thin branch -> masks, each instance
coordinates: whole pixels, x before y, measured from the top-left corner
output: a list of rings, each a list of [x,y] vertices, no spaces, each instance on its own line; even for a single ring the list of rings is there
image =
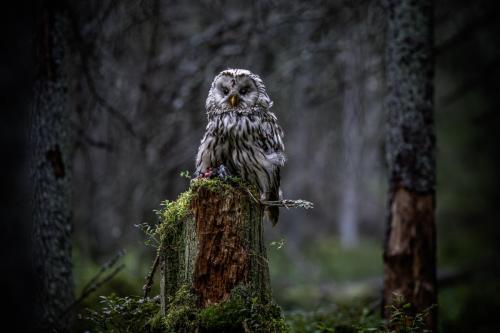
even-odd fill
[[[162,252],[162,248],[160,245],[159,251],[158,249],[157,254],[153,263],[151,269],[146,278],[146,282],[144,286],[143,287],[144,293],[144,297],[142,298],[146,299],[152,287],[153,283],[153,279],[159,263],[160,261],[160,253]]]
[[[82,294],[86,292],[89,289],[93,288],[93,287],[96,283],[103,273],[112,267],[117,263],[120,258],[124,256],[125,252],[124,250],[120,250],[116,255],[102,265],[98,273],[84,286],[82,290]]]
[[[116,276],[119,272],[125,268],[125,264],[122,264],[115,268],[111,273],[100,280],[99,279],[103,274],[106,271],[115,265],[119,259],[126,253],[122,250],[111,259],[102,265],[98,273],[86,284],[82,290],[81,295],[73,302],[61,313],[60,318],[64,317],[72,311],[86,298],[92,293],[108,282]]]
[[[112,116],[116,118],[132,136],[143,142],[147,141],[144,137],[140,137],[134,128],[131,121],[123,114],[112,105],[99,93],[94,80],[92,76],[88,60],[87,48],[79,28],[76,13],[70,10],[69,14],[75,39],[76,48],[80,56],[81,64],[81,69],[90,93],[103,108],[106,111]]]
[[[288,209],[289,208],[299,208],[310,209],[314,208],[314,207],[313,203],[305,200],[300,199],[294,200],[289,199],[285,199],[274,201],[262,200],[255,198],[255,197],[248,188],[245,187],[245,189],[254,202],[255,202],[264,206],[271,207],[283,207]]]
[[[114,149],[113,145],[107,142],[100,140],[95,139],[86,134],[84,129],[79,126],[75,123],[71,122],[70,126],[74,129],[78,136],[77,141],[77,143],[86,145],[101,149],[103,149],[110,152],[114,151]]]
[[[260,200],[260,203],[265,206],[272,207],[283,207],[288,209],[289,208],[299,208],[310,209],[314,208],[314,207],[313,203],[305,200],[299,199],[294,200],[288,199],[281,199],[283,200],[272,201]]]

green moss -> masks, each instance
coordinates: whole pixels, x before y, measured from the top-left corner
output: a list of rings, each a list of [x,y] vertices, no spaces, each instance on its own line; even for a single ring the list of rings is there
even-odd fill
[[[196,307],[196,300],[194,295],[186,285],[182,285],[177,291],[174,297],[169,303],[167,312],[164,318],[165,328],[165,332],[173,332],[186,333],[195,332],[198,325],[198,311]]]
[[[237,330],[242,328],[242,323],[245,318],[245,304],[241,298],[233,298],[216,305],[211,305],[199,312],[199,322],[201,327],[210,332],[218,332],[222,330]]]
[[[164,332],[166,326],[165,322],[164,317],[161,312],[162,311],[158,311],[153,317],[149,319],[146,325],[154,332]]]
[[[229,299],[218,304],[208,306],[200,311],[199,316],[199,324],[202,332],[234,332],[246,330],[253,332],[288,332],[288,327],[285,322],[282,313],[281,308],[274,303],[265,301],[262,299],[270,299],[270,297],[263,298],[258,295],[247,286],[238,286],[233,290]]]
[[[253,195],[257,195],[258,192],[255,186],[244,181],[238,177],[230,176],[223,180],[216,178],[204,178],[196,179],[192,180],[190,190],[195,191],[202,187],[216,193],[226,193],[234,188],[247,189],[251,191]]]
[[[193,192],[191,188],[189,190],[184,192],[180,194],[176,201],[172,201],[166,200],[161,203],[161,209],[157,213],[160,218],[160,223],[156,230],[156,234],[160,236],[160,240],[163,241],[167,237],[173,233],[177,233],[178,229],[177,226],[181,220],[185,218],[188,212],[191,202],[193,196]]]
[[[237,177],[230,176],[224,181],[217,178],[210,179],[206,178],[193,179],[188,190],[180,194],[175,201],[164,200],[161,204],[161,209],[157,213],[160,219],[160,223],[156,230],[156,234],[159,235],[161,240],[178,231],[177,224],[185,218],[188,214],[192,199],[197,192],[202,187],[213,192],[225,194],[235,188],[245,188],[250,190],[254,196],[258,197],[258,192],[256,188]]]
[[[273,303],[267,302],[262,302],[260,298],[246,286],[240,286],[235,288],[227,300],[217,304],[210,305],[203,309],[196,308],[196,298],[186,285],[182,285],[177,291],[175,295],[170,301],[165,315],[163,321],[166,332],[242,332],[246,329],[252,332],[288,332],[288,327],[284,320],[280,307]]]
[[[226,192],[226,191],[230,190],[231,186],[228,182],[225,182],[217,178],[210,179],[208,178],[199,178],[201,179],[196,179],[192,181],[191,186],[191,190],[195,191],[202,187],[207,189],[211,191],[211,192],[222,193]]]

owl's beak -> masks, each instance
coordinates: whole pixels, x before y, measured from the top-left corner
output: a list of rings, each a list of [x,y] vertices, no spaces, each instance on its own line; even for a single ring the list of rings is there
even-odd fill
[[[238,101],[238,97],[237,95],[233,95],[229,97],[229,101],[231,106],[234,107],[237,105],[239,100]]]

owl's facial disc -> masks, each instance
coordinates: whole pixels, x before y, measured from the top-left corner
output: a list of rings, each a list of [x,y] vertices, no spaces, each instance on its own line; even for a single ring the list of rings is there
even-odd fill
[[[249,77],[245,75],[237,75],[236,77],[229,75],[222,75],[219,79],[216,85],[217,101],[222,108],[224,106],[234,108],[249,108],[255,105],[258,97],[258,92],[254,81]]]

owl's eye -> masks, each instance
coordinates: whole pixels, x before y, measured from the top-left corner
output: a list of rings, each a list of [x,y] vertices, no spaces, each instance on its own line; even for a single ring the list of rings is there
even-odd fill
[[[229,93],[229,89],[225,87],[224,86],[223,91],[224,95],[227,95]]]
[[[239,91],[239,92],[241,95],[245,95],[247,93],[248,89],[246,88],[241,88]]]

